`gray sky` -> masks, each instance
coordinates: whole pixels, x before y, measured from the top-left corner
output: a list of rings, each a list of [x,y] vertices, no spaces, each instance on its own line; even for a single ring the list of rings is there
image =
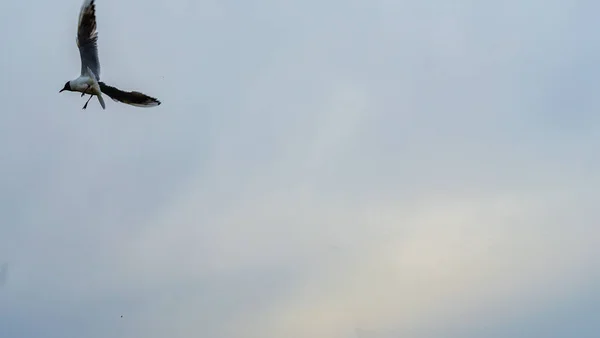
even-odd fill
[[[600,215],[598,208],[600,126],[598,12],[600,4],[593,1],[401,1],[307,1],[97,0],[99,47],[103,82],[128,90],[139,90],[163,100],[161,107],[143,110],[109,101],[103,112],[96,99],[82,112],[84,99],[73,93],[57,94],[65,82],[78,76],[80,65],[74,38],[80,1],[32,1],[0,2],[1,75],[0,150],[0,263],[9,262],[10,277],[0,291],[0,336],[10,338],[135,338],[296,338],[413,337],[417,338],[542,337],[600,337],[600,269]]]
[[[3,263],[1,264],[0,265],[0,287],[4,286],[8,278],[8,265],[7,263]]]

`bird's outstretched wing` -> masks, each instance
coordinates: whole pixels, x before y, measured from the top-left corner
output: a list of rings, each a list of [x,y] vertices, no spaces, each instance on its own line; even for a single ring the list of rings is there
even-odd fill
[[[79,49],[81,61],[81,75],[86,76],[88,67],[94,74],[98,81],[100,78],[100,66],[98,54],[97,43],[98,36],[96,29],[95,0],[84,0],[80,12],[78,24],[77,39],[77,45]]]
[[[127,92],[111,86],[107,85],[103,82],[99,82],[99,84],[101,91],[115,101],[139,107],[154,107],[160,105],[161,101],[155,98],[139,92],[133,91]]]

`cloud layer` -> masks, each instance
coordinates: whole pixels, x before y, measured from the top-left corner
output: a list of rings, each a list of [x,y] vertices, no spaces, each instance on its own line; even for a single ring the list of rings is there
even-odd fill
[[[7,2],[1,4],[0,36],[6,53],[0,63],[3,108],[0,114],[0,216],[0,262],[10,262],[10,277],[0,289],[0,336],[13,338],[46,337],[182,338],[194,336],[247,338],[500,337],[597,337],[600,278],[597,267],[600,243],[598,201],[598,123],[596,17],[599,5],[589,2],[542,1],[489,3],[469,1],[305,1],[294,3],[271,1],[97,1],[100,59],[105,83],[158,96],[164,105],[146,111],[109,101],[104,112],[96,104],[81,112],[79,95],[56,94],[65,81],[78,76],[79,59],[74,41],[79,3]]]

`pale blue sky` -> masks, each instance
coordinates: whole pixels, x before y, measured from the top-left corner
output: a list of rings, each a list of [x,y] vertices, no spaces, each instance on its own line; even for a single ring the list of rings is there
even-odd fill
[[[599,193],[600,100],[595,95],[600,85],[597,1],[390,1],[171,0],[96,0],[102,81],[127,90],[138,90],[162,99],[160,108],[142,109],[107,101],[106,111],[94,99],[86,111],[80,110],[85,100],[74,93],[57,94],[65,82],[77,76],[80,68],[75,36],[80,1],[6,1],[0,2],[0,75],[0,262],[8,265],[0,291],[0,337],[15,338],[195,338],[359,338],[600,337],[600,232]]]

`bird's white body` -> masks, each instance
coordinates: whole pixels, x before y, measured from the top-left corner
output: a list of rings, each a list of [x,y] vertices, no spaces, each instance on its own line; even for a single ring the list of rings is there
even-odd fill
[[[69,81],[71,88],[76,91],[87,94],[97,95],[101,95],[99,84],[95,80],[88,76],[81,76],[76,79]]]
[[[77,78],[73,80],[69,81],[70,86],[73,91],[81,92],[83,97],[84,94],[88,94],[97,97],[103,109],[105,108],[105,103],[103,99],[101,89],[98,82],[95,77],[91,70],[88,68],[86,73],[90,75],[82,75]]]

